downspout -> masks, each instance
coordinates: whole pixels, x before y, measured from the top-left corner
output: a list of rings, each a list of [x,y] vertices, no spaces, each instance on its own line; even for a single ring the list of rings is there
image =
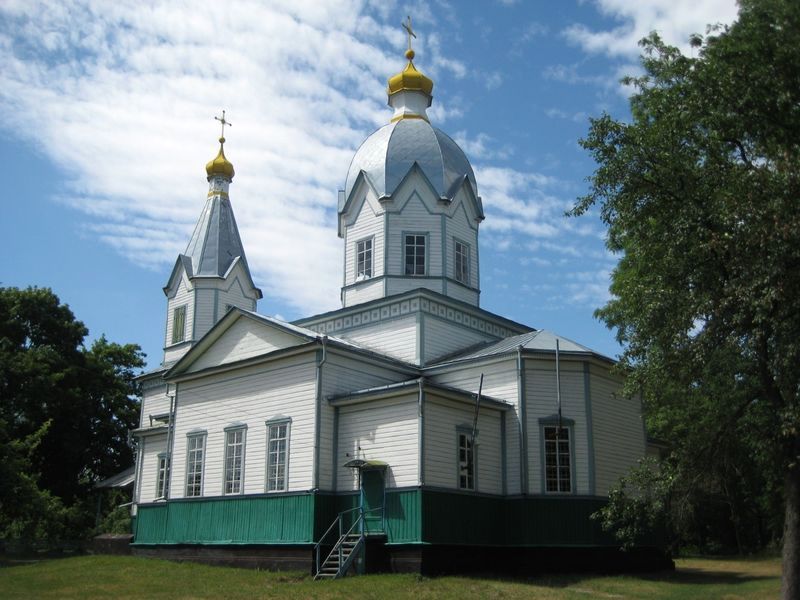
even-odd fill
[[[527,424],[526,419],[527,419],[525,403],[525,392],[524,388],[525,384],[523,359],[522,354],[523,348],[521,344],[517,349],[517,368],[518,400],[520,447],[520,492],[524,495],[529,492],[528,483]]]
[[[424,464],[425,465],[424,422],[424,377],[420,377],[418,380],[418,444],[419,451],[418,456],[418,484],[421,488],[424,484],[425,478]]]
[[[314,466],[312,488],[316,492],[319,488],[320,453],[321,419],[322,391],[322,367],[327,359],[327,344],[328,338],[326,334],[320,337],[317,337],[317,341],[321,343],[322,349],[317,353],[318,359],[316,367],[316,394],[314,454]]]
[[[173,456],[175,435],[174,436],[175,426],[175,417],[177,409],[177,403],[178,385],[176,382],[173,394],[169,395],[169,384],[167,384],[167,394],[170,399],[170,410],[167,449],[168,453],[168,471],[165,484],[164,499],[167,500],[170,498],[172,486],[171,483],[173,471],[173,467],[172,460]]]

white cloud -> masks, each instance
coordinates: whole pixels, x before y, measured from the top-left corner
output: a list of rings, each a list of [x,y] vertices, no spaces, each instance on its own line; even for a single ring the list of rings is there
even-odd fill
[[[341,243],[335,235],[336,190],[340,188],[354,150],[368,132],[386,121],[385,78],[403,67],[402,53],[386,46],[387,38],[401,50],[405,40],[399,27],[384,21],[388,12],[364,13],[364,4],[356,0],[218,3],[104,2],[98,0],[68,0],[55,4],[44,2],[4,2],[0,7],[0,61],[0,108],[26,126],[14,129],[61,168],[68,179],[59,201],[84,212],[89,220],[84,230],[144,267],[164,269],[184,247],[206,196],[204,164],[217,153],[215,112],[224,107],[233,125],[227,132],[226,154],[237,170],[230,194],[255,278],[268,297],[263,309],[269,311],[269,294],[300,311],[328,310],[339,296]],[[460,110],[438,103],[443,117]],[[442,67],[459,70],[441,58]]]
[[[622,23],[610,30],[592,30],[584,24],[573,24],[564,31],[566,38],[591,53],[599,53],[614,57],[634,58],[639,55],[638,41],[655,30],[667,43],[678,46],[685,52],[689,52],[689,35],[696,33],[705,34],[707,24],[731,24],[737,16],[736,0],[638,0],[634,2],[627,0],[592,0],[603,14]]]

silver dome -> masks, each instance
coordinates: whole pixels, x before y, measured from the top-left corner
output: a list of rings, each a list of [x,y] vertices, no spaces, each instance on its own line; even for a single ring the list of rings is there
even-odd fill
[[[401,119],[379,129],[367,138],[356,152],[348,171],[343,201],[349,199],[359,173],[363,170],[376,190],[379,197],[392,194],[416,161],[440,197],[451,197],[455,193],[454,184],[459,184],[466,176],[477,198],[477,187],[473,170],[464,152],[451,138],[422,119]]]

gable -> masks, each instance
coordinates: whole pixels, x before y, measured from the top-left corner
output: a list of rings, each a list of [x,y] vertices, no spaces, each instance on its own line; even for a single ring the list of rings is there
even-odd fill
[[[226,329],[192,360],[183,371],[189,373],[262,355],[301,344],[307,341],[302,337],[282,330],[266,323],[261,323],[254,319],[240,316]],[[199,345],[192,353],[201,349]]]

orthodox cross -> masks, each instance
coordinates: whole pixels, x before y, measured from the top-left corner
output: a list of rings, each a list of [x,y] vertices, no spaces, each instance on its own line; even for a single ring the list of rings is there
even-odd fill
[[[221,125],[221,137],[225,138],[224,137],[224,129],[225,125],[232,126],[232,123],[231,123],[225,119],[225,110],[222,111],[222,118],[215,116],[214,119],[220,121]]]
[[[412,29],[411,18],[410,16],[407,16],[407,21],[402,23],[403,28],[407,31],[408,45],[408,50],[412,50],[411,43],[411,39],[412,37],[416,39],[416,36]]]

